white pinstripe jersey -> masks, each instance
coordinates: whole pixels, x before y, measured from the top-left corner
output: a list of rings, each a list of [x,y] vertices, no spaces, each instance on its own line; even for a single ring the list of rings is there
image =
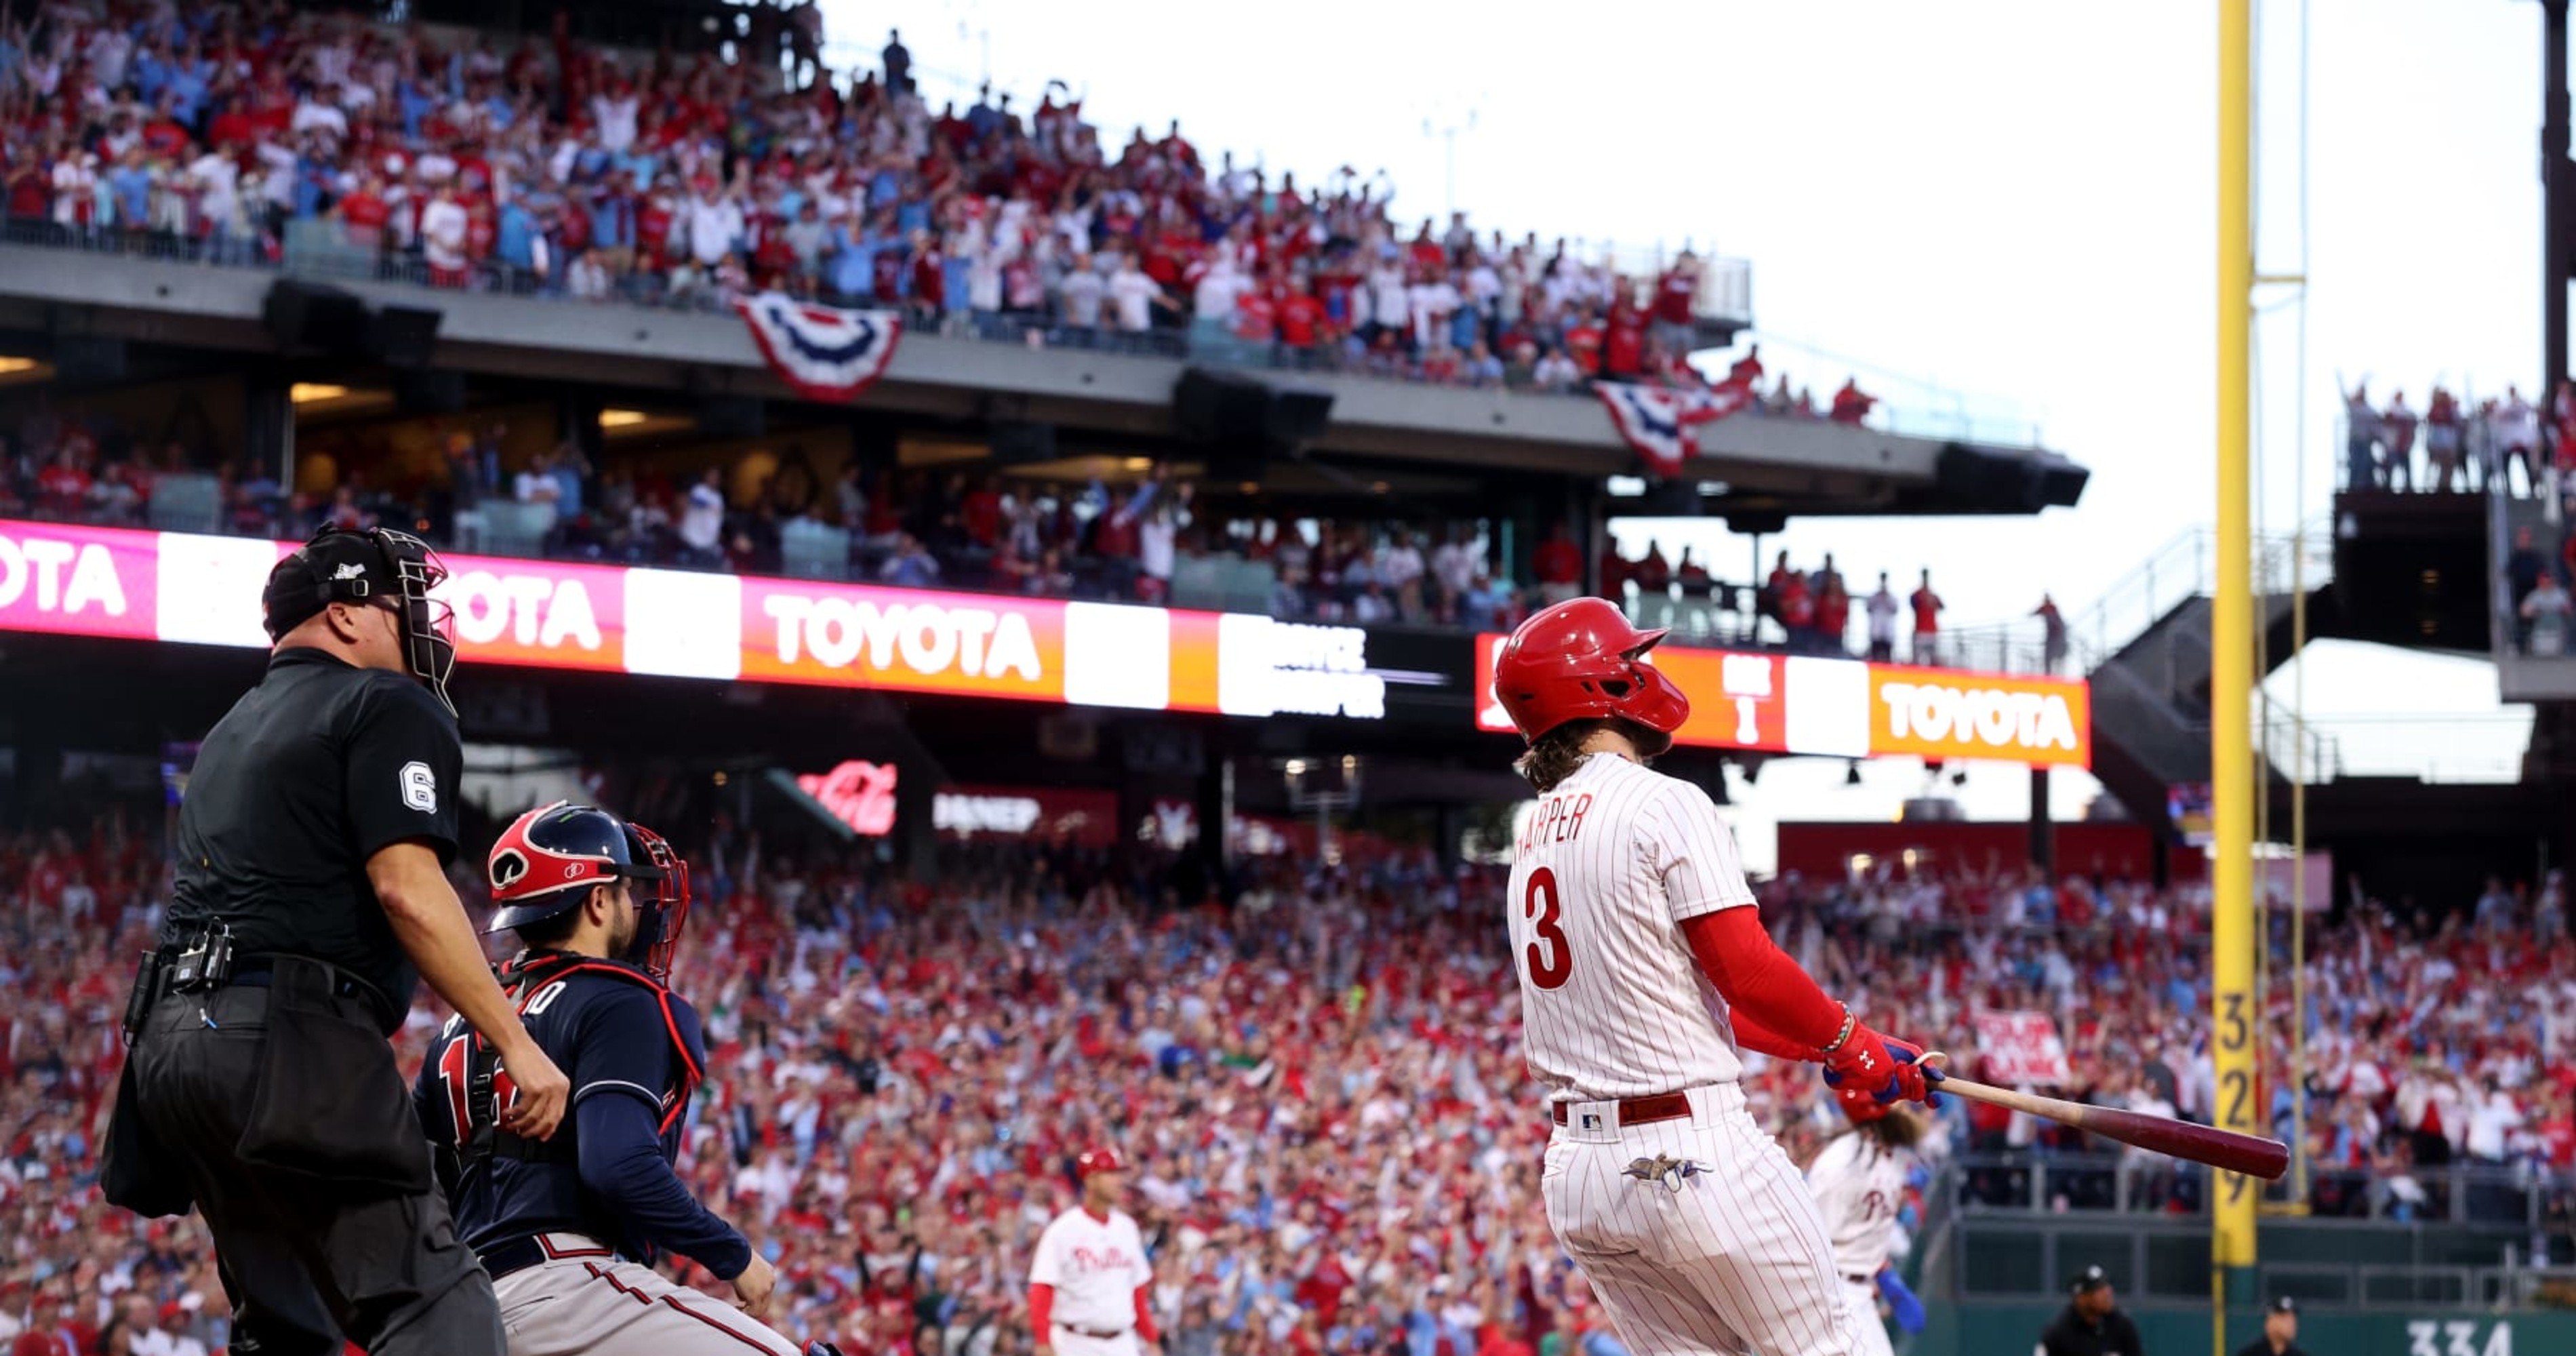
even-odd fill
[[[1678,925],[1696,915],[1755,904],[1731,835],[1702,789],[1603,752],[1539,799],[1517,845],[1507,901],[1511,943],[1523,996],[1525,1058],[1532,1076],[1550,1088],[1552,1100],[1612,1100],[1735,1081],[1742,1070],[1723,1000],[1700,973]]]
[[[1854,1132],[1835,1137],[1819,1153],[1806,1174],[1829,1232],[1837,1271],[1845,1276],[1873,1276],[1887,1260],[1895,1217],[1903,1202],[1906,1167],[1903,1155],[1880,1144],[1867,1134]]]
[[[1125,1331],[1136,1319],[1135,1291],[1154,1282],[1137,1223],[1126,1212],[1114,1209],[1105,1221],[1077,1205],[1060,1213],[1042,1232],[1030,1265],[1029,1280],[1055,1287],[1051,1317],[1055,1323],[1106,1331]],[[1040,1334],[1040,1341],[1051,1341],[1051,1334]]]

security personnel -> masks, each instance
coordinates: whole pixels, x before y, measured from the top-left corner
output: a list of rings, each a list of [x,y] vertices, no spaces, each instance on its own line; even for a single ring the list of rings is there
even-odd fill
[[[174,890],[156,950],[145,955],[125,1021],[130,1050],[101,1171],[108,1200],[144,1214],[204,1213],[236,1313],[234,1349],[266,1356],[336,1356],[351,1339],[376,1355],[501,1356],[505,1344],[492,1286],[454,1231],[390,1047],[421,978],[494,1043],[518,1090],[506,1124],[531,1140],[550,1136],[563,1113],[569,1084],[529,1035],[491,975],[473,929],[442,868],[454,856],[461,743],[444,684],[455,657],[430,594],[445,572],[423,541],[395,531],[324,531],[274,567],[262,598],[273,651],[265,676],[205,737],[178,820]]]
[[[2291,1295],[2279,1295],[2266,1306],[2262,1335],[2239,1349],[2237,1356],[2307,1356],[2296,1342],[2298,1327],[2297,1304]]]
[[[2089,1266],[2073,1281],[2071,1302],[2041,1335],[2040,1356],[2143,1356],[2142,1340],[2133,1321],[2116,1307],[2115,1292],[2101,1266]]]

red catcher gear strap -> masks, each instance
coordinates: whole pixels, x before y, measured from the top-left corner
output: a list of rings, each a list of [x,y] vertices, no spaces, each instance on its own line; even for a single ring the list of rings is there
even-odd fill
[[[563,953],[552,953],[540,956],[515,958],[501,966],[497,976],[505,990],[513,993],[521,1013],[537,991],[555,981],[579,973],[605,974],[644,987],[655,996],[681,1077],[677,1094],[659,1123],[657,1133],[667,1133],[684,1113],[704,1074],[686,1044],[677,1025],[671,990],[644,972],[628,964]]]
[[[1758,907],[1734,907],[1696,916],[1683,922],[1684,935],[1702,972],[1736,1012],[1740,1041],[1750,1032],[1803,1052],[1786,1056],[1808,1060],[1821,1060],[1821,1047],[1834,1039],[1846,1016],[1845,1008],[1828,997],[1796,962],[1782,953],[1761,925]]]

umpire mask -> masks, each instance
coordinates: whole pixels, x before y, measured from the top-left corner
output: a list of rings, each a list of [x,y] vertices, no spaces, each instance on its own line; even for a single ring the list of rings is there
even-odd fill
[[[406,666],[453,715],[456,710],[446,688],[456,657],[449,606],[431,596],[447,579],[447,569],[426,542],[411,534],[384,528],[353,531],[327,526],[272,570],[263,597],[266,631],[274,642],[333,602],[387,605],[401,618]]]

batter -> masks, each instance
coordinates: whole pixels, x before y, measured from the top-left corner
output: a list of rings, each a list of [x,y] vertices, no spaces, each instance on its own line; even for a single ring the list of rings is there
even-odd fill
[[[1580,597],[1546,608],[1521,625],[1498,654],[1494,695],[1530,745],[1517,767],[1540,795],[1516,850],[1507,900],[1530,1073],[1552,1091],[1542,1193],[1554,1233],[1591,1280],[1633,1352],[1851,1356],[1864,1351],[1816,1202],[1783,1151],[1749,1116],[1739,1085],[1739,1047],[1826,1065],[1828,1082],[1880,1104],[1929,1099],[1939,1071],[1922,1063],[1920,1047],[1876,1032],[1822,992],[1765,932],[1730,835],[1704,790],[1648,768],[1690,716],[1689,699],[1648,659],[1663,630],[1637,631],[1610,602]]]

